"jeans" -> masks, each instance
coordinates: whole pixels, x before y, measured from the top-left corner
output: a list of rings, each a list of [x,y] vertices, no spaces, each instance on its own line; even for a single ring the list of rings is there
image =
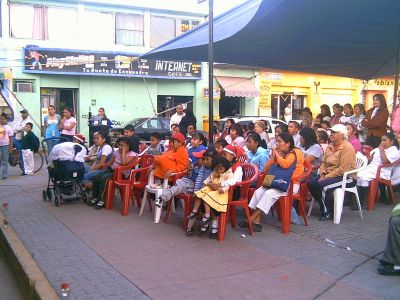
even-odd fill
[[[2,179],[7,179],[8,175],[8,167],[9,149],[9,145],[4,145],[6,146],[0,146],[0,168],[2,172]]]

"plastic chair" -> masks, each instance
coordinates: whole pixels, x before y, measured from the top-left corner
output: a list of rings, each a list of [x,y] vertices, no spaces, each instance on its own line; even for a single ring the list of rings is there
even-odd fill
[[[141,207],[141,193],[144,189],[148,181],[148,176],[152,167],[153,169],[154,156],[145,154],[140,159],[139,168],[131,171],[131,179],[130,184],[128,190],[129,196],[132,200],[132,204],[134,202],[132,198],[132,191],[135,196],[136,201],[138,207]],[[151,205],[150,210],[151,212]]]
[[[149,193],[154,194],[155,200],[154,204],[155,206],[154,219],[154,223],[159,223],[162,210],[162,202],[160,198],[162,194],[163,190],[167,189],[169,184],[174,185],[177,179],[182,178],[186,174],[187,170],[180,172],[172,173],[170,177],[163,180],[162,186],[156,186],[154,183],[154,171],[152,170],[149,175],[147,185],[145,186],[143,199],[139,215],[140,216],[142,215],[146,202]],[[149,200],[149,204],[151,208],[151,203]],[[174,211],[174,205],[173,208]]]
[[[308,226],[305,210],[307,196],[308,190],[308,183],[310,175],[313,169],[310,163],[304,160],[304,172],[301,178],[299,189],[297,193],[294,193],[293,189],[294,185],[293,182],[299,178],[292,179],[289,187],[287,195],[281,196],[277,202],[278,210],[278,214],[280,218],[282,226],[280,231],[284,234],[288,234],[290,230],[290,225],[291,211],[293,204],[293,200],[298,200],[299,206],[300,214],[303,218],[305,226]]]
[[[181,193],[174,197],[177,199],[181,200],[183,205],[184,214],[183,216],[184,220],[183,225],[183,229],[186,230],[189,221],[188,217],[191,211],[191,204],[193,203],[194,199],[194,194],[192,193]],[[164,221],[166,223],[168,223],[168,220],[172,205],[173,200],[175,199],[171,199],[171,200],[168,204],[166,214]]]
[[[227,211],[223,213],[220,213],[219,217],[218,218],[218,230],[217,241],[224,241],[226,231],[230,208],[230,206],[232,202],[231,200],[233,196],[233,189],[231,186],[228,191],[228,200]]]
[[[333,193],[334,197],[334,218],[333,222],[336,224],[340,223],[345,193],[346,192],[354,193],[356,197],[358,208],[360,212],[360,218],[363,218],[361,206],[357,189],[357,186],[352,187],[348,188],[346,186],[346,182],[349,174],[354,174],[366,168],[368,164],[368,160],[366,156],[359,152],[356,152],[356,169],[344,173],[343,175],[342,184],[341,188],[335,189]]]
[[[379,184],[383,184],[388,188],[392,204],[394,205],[395,203],[395,198],[392,184],[391,179],[387,180],[380,178],[380,173],[382,168],[400,166],[400,160],[397,161],[390,164],[383,164],[379,166],[376,174],[376,178],[370,182],[369,186],[368,197],[367,209],[369,210],[373,210],[376,202],[377,202],[378,198],[378,188]]]
[[[240,154],[238,157],[238,161],[243,164],[244,163],[246,163],[248,159],[246,154],[242,153],[244,154]]]
[[[241,166],[243,170],[243,174],[242,181],[235,184],[233,188],[240,189],[240,195],[239,199],[231,199],[233,200],[230,204],[230,212],[229,210],[231,220],[231,224],[232,228],[236,228],[236,207],[242,207],[245,211],[246,216],[249,226],[249,231],[251,236],[253,233],[253,228],[252,223],[250,220],[250,211],[248,206],[249,200],[249,194],[250,184],[256,180],[258,176],[258,170],[257,166],[251,163],[245,163]]]
[[[110,210],[112,208],[115,197],[115,191],[118,187],[121,197],[122,201],[122,209],[121,214],[125,217],[128,213],[128,209],[130,198],[130,194],[129,192],[132,173],[131,172],[127,178],[124,176],[124,172],[133,170],[139,163],[141,159],[137,158],[133,163],[125,166],[120,166],[116,168],[113,175],[113,179],[107,181],[106,194],[106,209]]]

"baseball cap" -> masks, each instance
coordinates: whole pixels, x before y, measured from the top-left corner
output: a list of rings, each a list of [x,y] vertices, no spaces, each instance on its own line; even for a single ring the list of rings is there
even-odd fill
[[[331,132],[338,132],[344,134],[348,135],[347,134],[347,129],[345,125],[341,124],[337,124],[335,125],[330,128]]]
[[[236,158],[237,154],[237,148],[235,146],[231,145],[227,145],[227,146],[223,148],[223,151],[227,152],[235,156]]]
[[[204,154],[207,150],[200,150],[202,151],[194,152],[193,151],[192,155],[197,158],[202,158]]]
[[[173,139],[180,141],[184,144],[185,144],[186,140],[183,134],[179,132],[175,132],[171,137],[171,141]]]
[[[28,113],[28,110],[24,109],[19,112],[21,113]]]
[[[87,142],[84,140],[86,140],[84,136],[81,134],[77,134],[72,137],[82,143],[83,143]]]

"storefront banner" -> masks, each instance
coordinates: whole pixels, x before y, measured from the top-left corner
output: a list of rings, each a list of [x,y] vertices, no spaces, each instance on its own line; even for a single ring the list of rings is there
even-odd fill
[[[29,73],[63,74],[70,75],[83,75],[133,77],[163,78],[174,79],[201,79],[201,62],[166,60],[152,60],[139,58],[133,54],[123,53],[86,51],[59,49],[52,49],[33,47],[26,47],[24,50],[25,63],[24,72]]]

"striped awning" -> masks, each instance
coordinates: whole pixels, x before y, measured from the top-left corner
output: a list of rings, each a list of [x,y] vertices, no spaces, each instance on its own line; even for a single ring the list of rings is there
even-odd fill
[[[217,76],[216,78],[219,83],[225,92],[225,96],[230,97],[257,97],[260,93],[250,79],[242,77],[231,77]]]

